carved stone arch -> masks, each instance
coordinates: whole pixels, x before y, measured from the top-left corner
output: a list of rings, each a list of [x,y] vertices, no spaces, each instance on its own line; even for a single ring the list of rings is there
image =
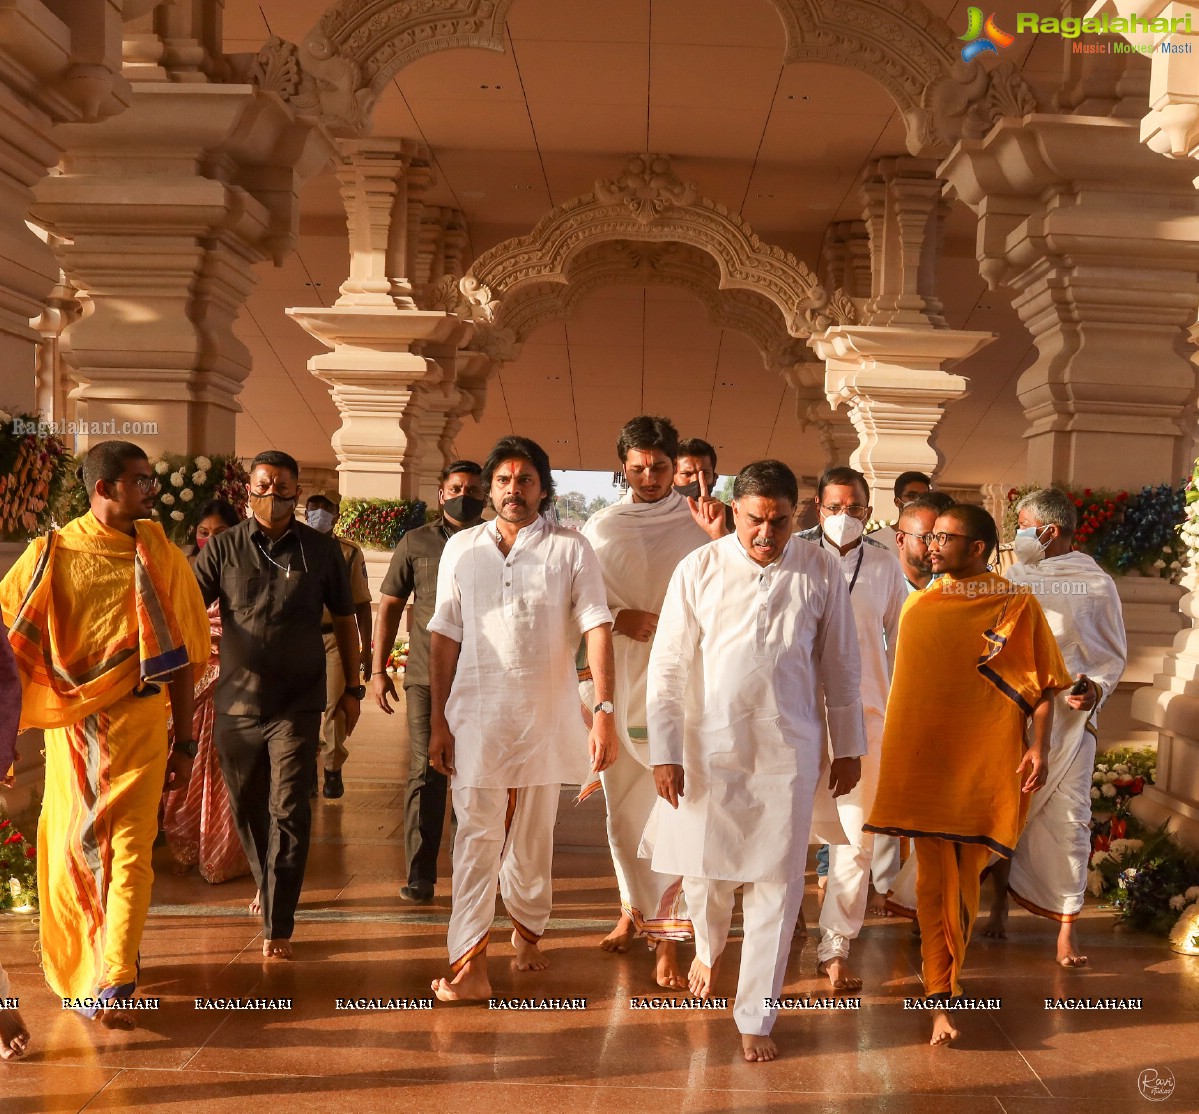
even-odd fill
[[[598,290],[617,285],[662,286],[685,290],[704,305],[713,324],[743,333],[756,345],[767,369],[783,374],[791,364],[805,358],[810,352],[805,342],[789,334],[780,311],[774,303],[755,291],[721,289],[719,269],[711,256],[697,247],[679,243],[652,243],[618,240],[597,244],[573,257],[564,283],[538,282],[524,285],[503,303],[496,324],[510,330],[519,344],[542,324],[571,318],[579,304]]]
[[[944,155],[960,137],[979,138],[1000,115],[1023,115],[1037,108],[1032,92],[1009,61],[987,68],[976,62],[962,64],[954,30],[918,0],[766,0],[776,8],[785,32],[784,63],[815,61],[855,68],[883,84],[905,118],[909,152],[922,155]],[[338,0],[329,7],[299,49],[274,39],[259,57],[259,70],[283,75],[295,99],[318,106],[336,130],[368,130],[371,107],[389,80],[413,60],[436,52],[467,47],[504,51],[504,20],[513,0]],[[299,65],[291,77],[277,59],[290,53]]]
[[[632,156],[623,175],[613,180],[597,182],[595,192],[568,201],[543,217],[528,235],[510,238],[477,257],[466,279],[485,288],[501,302],[529,284],[567,283],[573,259],[598,243],[617,241],[686,244],[703,251],[716,263],[719,288],[747,290],[777,306],[789,335],[802,338],[835,322],[853,319],[853,307],[842,294],[830,298],[807,265],[779,247],[763,243],[741,217],[717,202],[699,196],[695,185],[681,182],[665,156]]]

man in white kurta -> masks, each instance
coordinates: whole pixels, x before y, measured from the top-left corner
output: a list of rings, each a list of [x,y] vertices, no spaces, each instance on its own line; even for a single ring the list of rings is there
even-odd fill
[[[863,982],[848,967],[850,943],[860,933],[866,910],[876,836],[861,831],[876,791],[885,712],[893,666],[900,613],[907,595],[904,577],[897,557],[861,533],[869,514],[869,489],[861,473],[845,467],[831,469],[821,478],[818,494],[820,525],[801,537],[827,550],[836,559],[849,590],[861,663],[861,691],[868,747],[862,762],[862,777],[853,789],[835,800],[847,844],[830,845],[828,878],[820,918],[821,937],[817,951],[818,971],[829,976],[834,991],[859,990]]]
[[[691,938],[680,877],[660,874],[637,853],[641,838],[658,797],[647,749],[646,683],[653,632],[671,574],[681,559],[709,540],[686,501],[672,486],[678,438],[674,427],[664,419],[641,416],[625,424],[618,439],[618,451],[629,487],[622,500],[591,515],[581,531],[593,547],[601,567],[614,623],[613,645],[615,669],[614,725],[622,747],[614,764],[601,774],[607,813],[607,832],[621,899],[622,920],[602,944],[606,951],[625,952],[634,934],[655,941],[656,982],[663,987],[686,987],[673,942]],[[581,690],[587,710],[595,704],[591,681],[582,681]]]
[[[1010,871],[1007,888],[1014,900],[1032,912],[1060,923],[1056,958],[1063,967],[1085,966],[1073,927],[1083,906],[1090,850],[1091,785],[1096,751],[1095,714],[1120,680],[1128,655],[1121,605],[1114,581],[1088,554],[1071,551],[1076,521],[1075,507],[1065,492],[1048,488],[1025,495],[1018,507],[1017,561],[1005,574],[1010,581],[1028,586],[1040,602],[1071,675],[1087,679],[1087,692],[1075,694],[1065,689],[1056,695],[1048,762],[1049,772],[1045,787],[1031,798],[1028,818],[1010,863],[995,864],[997,895],[986,934],[1003,937],[1006,913],[1002,884],[1004,866]]]
[[[860,695],[860,664],[849,595],[835,559],[827,551],[790,537],[797,496],[795,476],[779,461],[760,461],[741,471],[734,485],[736,534],[696,550],[678,565],[667,591],[651,655],[648,703],[650,757],[661,797],[647,834],[655,870],[682,876],[697,947],[690,988],[708,996],[730,927],[734,890],[743,885],[744,938],[734,1016],[747,1060],[770,1060],[778,1054],[771,1033],[802,893],[809,828],[828,724],[834,758],[831,777],[842,793],[856,782],[866,747]]]
[[[452,908],[447,942],[454,980],[436,979],[432,988],[443,1001],[489,997],[486,956],[494,914],[497,882],[513,927],[518,969],[543,969],[547,964],[537,945],[549,920],[554,824],[562,782],[577,782],[587,767],[588,745],[594,770],[610,765],[618,747],[611,723],[612,676],[610,622],[601,570],[589,543],[577,532],[552,525],[537,512],[547,505],[553,489],[548,460],[539,446],[525,438],[506,438],[499,442],[483,468],[484,484],[499,515],[495,520],[458,533],[447,542],[439,568],[436,611],[429,624],[431,701],[430,763],[449,777],[457,826],[453,855]],[[607,704],[607,714],[596,709],[590,740],[579,713],[575,658],[580,638],[585,636],[598,699]]]

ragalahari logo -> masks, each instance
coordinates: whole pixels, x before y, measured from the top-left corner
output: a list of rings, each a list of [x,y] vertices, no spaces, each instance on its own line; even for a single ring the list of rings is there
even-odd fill
[[[985,52],[998,53],[999,49],[1009,47],[1015,40],[1015,36],[1002,30],[996,25],[994,12],[984,20],[982,10],[971,5],[968,9],[968,28],[966,33],[958,37],[967,44],[960,50],[963,62],[970,62],[980,54]]]

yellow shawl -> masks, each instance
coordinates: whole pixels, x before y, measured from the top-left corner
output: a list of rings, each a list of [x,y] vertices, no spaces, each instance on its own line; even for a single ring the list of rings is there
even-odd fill
[[[997,575],[986,573],[964,579],[941,578],[907,599],[898,629],[896,665],[886,712],[879,784],[866,829],[887,834],[937,837],[956,842],[982,844],[1009,858],[1027,813],[1028,795],[1022,793],[1016,771],[1023,755],[1025,724],[1044,691],[1068,687],[1072,681],[1047,621],[1035,597]]]
[[[0,583],[0,606],[22,677],[23,693],[21,727],[62,728],[108,707],[145,682],[165,680],[172,672],[194,663],[202,666],[208,655],[208,619],[196,582],[183,554],[167,540],[161,526],[148,520],[137,521],[135,537],[108,528],[89,512],[52,535],[34,540]]]

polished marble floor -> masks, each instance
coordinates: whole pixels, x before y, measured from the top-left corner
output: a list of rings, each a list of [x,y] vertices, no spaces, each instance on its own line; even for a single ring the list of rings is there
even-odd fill
[[[595,850],[604,814],[600,795],[560,817],[554,917],[544,945],[553,966],[546,973],[518,973],[507,943],[493,947],[492,982],[498,996],[586,998],[585,1010],[532,1012],[440,1005],[430,1010],[356,1013],[337,1008],[337,999],[427,997],[430,980],[443,972],[449,883],[440,883],[434,905],[415,909],[396,897],[403,872],[402,785],[407,755],[401,720],[371,710],[356,733],[343,800],[319,803],[293,962],[264,963],[254,923],[244,912],[254,889],[248,878],[218,886],[174,874],[161,847],[157,853],[154,903],[143,944],[143,993],[162,999],[133,1034],[107,1032],[64,1011],[45,986],[36,962],[36,928],[27,917],[0,919],[0,950],[34,1040],[26,1060],[0,1065],[0,1114],[113,1111],[283,1114],[293,1111],[572,1111],[804,1111],[1062,1114],[1144,1110],[1137,1079],[1148,1069],[1175,1086],[1159,1110],[1199,1111],[1199,960],[1174,955],[1158,939],[1114,930],[1110,913],[1089,908],[1081,930],[1093,965],[1084,972],[1062,971],[1052,962],[1053,927],[1014,909],[1006,943],[976,938],[969,958],[967,994],[1003,1000],[1001,1010],[965,1016],[963,1037],[950,1050],[927,1047],[927,1017],[903,1009],[902,999],[917,994],[918,947],[906,922],[871,919],[853,953],[867,981],[860,1010],[785,1014],[774,1031],[783,1056],[769,1065],[743,1063],[730,1012],[631,1009],[630,998],[654,994],[647,951],[609,957],[596,946],[613,919],[617,895],[605,855]],[[820,993],[812,934],[796,939],[786,993]],[[1045,997],[1143,998],[1140,1012],[1057,1012],[1044,1009]],[[195,1008],[195,998],[291,999],[292,1009],[255,1012]],[[732,997],[739,943],[732,942],[721,991]],[[814,876],[809,876],[806,918],[816,920]]]

